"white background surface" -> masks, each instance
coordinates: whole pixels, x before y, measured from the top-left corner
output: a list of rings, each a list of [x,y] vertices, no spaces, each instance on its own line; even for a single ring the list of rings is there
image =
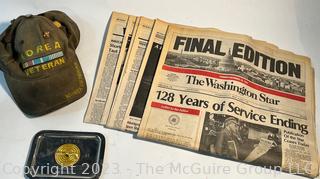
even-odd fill
[[[319,57],[320,47],[320,1],[302,0],[298,1],[288,0],[279,1],[275,0],[195,0],[161,0],[157,1],[149,0],[49,0],[0,0],[0,33],[8,26],[10,20],[24,14],[35,14],[55,9],[64,11],[77,22],[81,32],[81,40],[77,49],[77,53],[87,80],[88,92],[85,97],[70,105],[50,114],[41,117],[30,119],[24,116],[9,96],[2,72],[0,75],[0,178],[7,179],[16,179],[23,178],[22,168],[25,162],[31,139],[34,134],[41,130],[49,129],[83,131],[97,131],[103,133],[107,139],[105,163],[102,178],[110,179],[123,178],[159,178],[173,179],[182,178],[186,179],[233,178],[288,178],[292,179],[301,177],[261,169],[261,168],[206,156],[183,150],[154,143],[133,139],[131,135],[97,126],[82,123],[83,118],[91,91],[101,45],[106,25],[112,11],[119,11],[135,15],[141,15],[153,18],[160,18],[170,22],[203,27],[215,27],[227,31],[250,35],[257,39],[264,40],[277,45],[281,48],[292,51],[299,54],[308,56],[312,59],[316,74],[317,90],[320,78],[320,61]],[[174,172],[169,170],[170,164],[186,168],[184,172]],[[216,168],[225,166],[230,169],[230,174],[226,174]],[[201,172],[189,170],[192,165],[196,168],[201,168]],[[163,172],[157,172],[155,168],[163,165]],[[204,172],[203,168],[211,167],[211,171]],[[320,132],[320,124],[317,129],[318,137]],[[319,105],[317,100],[317,112],[319,109]],[[319,118],[319,113],[317,113],[317,123]],[[317,97],[320,92],[316,90]]]

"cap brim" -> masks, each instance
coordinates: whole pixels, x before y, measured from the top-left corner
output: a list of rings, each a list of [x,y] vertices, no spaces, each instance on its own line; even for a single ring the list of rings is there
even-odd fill
[[[25,80],[17,79],[9,75],[5,74],[5,78],[7,82],[9,88],[14,99],[21,110],[27,115],[33,117],[43,115],[58,109],[71,103],[84,96],[87,90],[85,79],[79,62],[77,56],[73,50],[68,50],[68,55],[65,59],[66,63],[63,67],[53,72],[50,72],[49,75],[44,78],[40,78],[29,80]]]

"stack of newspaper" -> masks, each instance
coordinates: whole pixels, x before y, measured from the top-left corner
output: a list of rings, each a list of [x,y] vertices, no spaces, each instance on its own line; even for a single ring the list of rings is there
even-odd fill
[[[315,98],[314,71],[309,58],[280,49],[276,46],[263,41],[256,40],[248,36],[225,32],[212,28],[198,28],[168,23],[158,19],[151,19],[113,12],[109,24],[104,46],[89,103],[85,116],[84,121],[105,126],[109,128],[135,133],[141,138],[195,151],[201,153],[225,158],[262,166],[269,166],[275,169],[300,175],[312,177],[318,176],[319,171],[315,124]]]

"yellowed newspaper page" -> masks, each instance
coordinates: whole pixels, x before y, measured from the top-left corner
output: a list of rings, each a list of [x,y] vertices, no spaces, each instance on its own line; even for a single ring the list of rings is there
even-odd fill
[[[151,86],[156,68],[159,60],[167,28],[169,24],[158,19],[155,22],[149,41],[148,46],[145,53],[137,78],[130,100],[124,119],[122,128],[127,131],[137,132],[140,124],[140,121],[142,117],[144,109]]]
[[[88,123],[101,124],[105,123],[102,117],[106,102],[107,102],[109,93],[111,88],[112,80],[114,76],[115,66],[116,66],[124,34],[124,29],[126,28],[129,16],[126,14],[115,12],[113,12],[110,19],[109,24],[108,31],[106,37],[105,43],[103,47],[103,51],[100,60],[95,80],[91,94],[88,106],[84,118],[84,122]]]
[[[248,36],[203,29],[195,29],[170,25],[166,36],[164,45],[138,133],[139,137],[185,148],[212,155],[250,163],[255,165],[275,167],[290,173],[312,177],[318,176],[318,154],[315,140],[314,107],[314,79],[310,59],[279,49],[275,46],[255,40]]]
[[[107,98],[108,99],[105,106],[101,121],[102,124],[105,125],[107,121],[112,105],[114,101],[114,97],[116,94],[116,90],[118,87],[121,77],[127,53],[130,46],[131,41],[134,28],[137,18],[136,16],[129,16],[128,22],[126,27],[125,32],[118,59],[111,86],[109,94]]]
[[[128,106],[132,91],[135,84],[136,80],[145,52],[150,37],[154,22],[154,20],[142,17],[141,18],[139,24],[131,49],[130,53],[126,62],[125,68],[125,72],[122,77],[120,85],[117,92],[117,95],[114,101],[113,106],[108,119],[106,127],[118,129],[122,129],[122,122],[125,116],[126,111]]]
[[[134,44],[133,42],[136,36],[138,28],[140,23],[141,17],[137,17],[132,33],[132,35],[128,49],[128,51],[126,53],[125,62],[123,68],[116,91],[114,98],[114,101],[113,99],[112,104],[110,112],[111,112],[112,111],[114,106],[114,102],[117,98],[118,94],[120,90],[119,90],[125,75],[127,72],[129,61],[130,54],[132,50],[133,44]],[[110,114],[109,112],[108,120],[109,120],[110,116]],[[106,128],[108,123],[108,122],[105,125]]]

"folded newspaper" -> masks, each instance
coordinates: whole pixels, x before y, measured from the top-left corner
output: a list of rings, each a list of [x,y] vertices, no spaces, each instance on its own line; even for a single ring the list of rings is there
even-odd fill
[[[136,133],[141,138],[183,148],[205,154],[262,166],[309,177],[316,177],[319,173],[319,166],[315,126],[315,95],[314,72],[309,58],[286,51],[266,42],[253,39],[249,36],[225,32],[212,28],[199,28],[168,23],[158,19],[154,20],[143,17],[132,16],[121,13],[113,12],[109,24],[108,31],[102,53],[95,82],[87,110],[84,118],[85,122],[103,125],[109,128]]]

